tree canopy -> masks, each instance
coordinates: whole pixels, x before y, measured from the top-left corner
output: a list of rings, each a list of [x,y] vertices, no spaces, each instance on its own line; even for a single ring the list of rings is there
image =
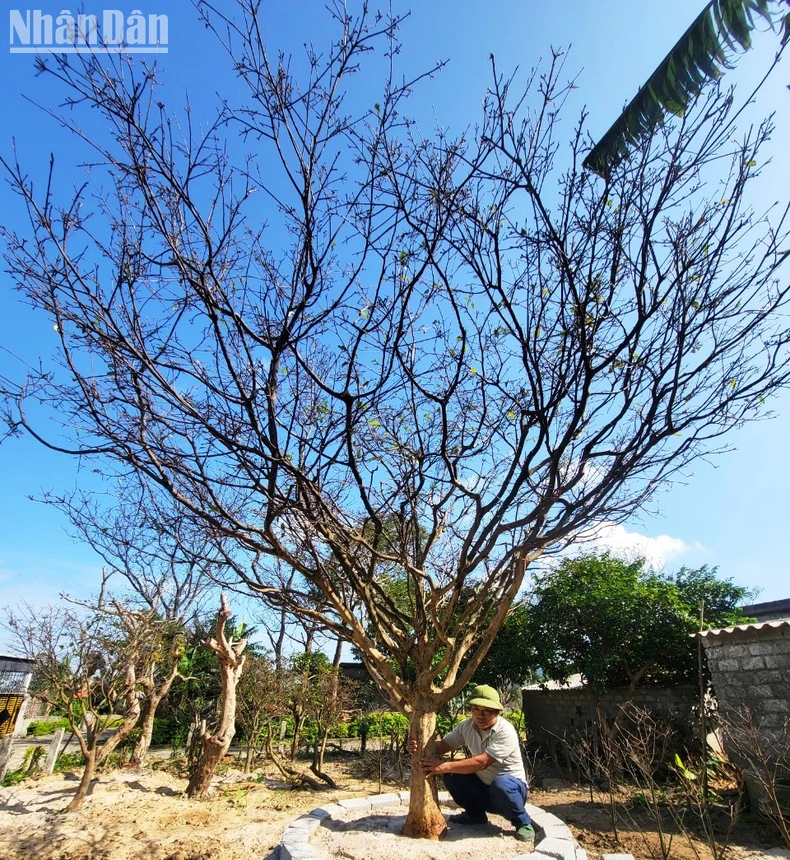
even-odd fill
[[[547,679],[563,682],[577,672],[595,689],[617,686],[634,687],[641,683],[673,683],[694,682],[697,672],[696,646],[691,635],[700,629],[700,612],[703,605],[705,627],[729,626],[743,619],[739,609],[749,594],[748,589],[716,576],[716,570],[705,566],[695,570],[684,568],[671,577],[658,574],[647,568],[643,558],[628,562],[606,553],[565,559],[556,569],[539,578],[528,613],[528,637],[536,665]]]

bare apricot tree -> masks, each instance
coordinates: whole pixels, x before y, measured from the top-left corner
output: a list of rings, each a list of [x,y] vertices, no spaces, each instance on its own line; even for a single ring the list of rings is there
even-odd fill
[[[478,123],[457,134],[419,129],[408,118],[408,95],[420,81],[398,78],[397,18],[352,14],[340,2],[329,5],[338,37],[322,54],[309,43],[302,61],[271,51],[262,38],[257,1],[240,0],[234,19],[201,4],[245,90],[227,95],[214,122],[198,129],[191,112],[169,115],[154,71],[120,57],[40,64],[73,108],[59,120],[80,135],[80,108],[89,109],[92,180],[71,199],[59,202],[47,182],[42,193],[16,160],[6,162],[8,176],[30,215],[25,234],[5,233],[10,273],[29,302],[52,317],[62,365],[5,387],[9,432],[28,432],[54,449],[94,461],[105,474],[131,470],[181,510],[223,551],[227,577],[356,645],[375,682],[407,717],[422,754],[431,754],[437,712],[472,679],[534,560],[597,522],[626,520],[696,457],[723,448],[722,435],[766,411],[765,399],[788,380],[787,286],[778,269],[786,254],[784,213],[771,223],[749,212],[744,199],[771,126],[763,123],[737,141],[731,96],[714,90],[681,119],[658,130],[602,181],[581,169],[587,141],[582,117],[567,143],[558,123],[565,96],[561,55],[522,86],[493,68]],[[434,792],[414,767],[406,834],[435,838],[445,827]],[[73,435],[71,442],[46,438],[35,403],[52,407]],[[378,44],[384,47],[385,81],[357,73]]]
[[[126,603],[142,604],[141,616],[149,619],[151,634],[149,646],[137,670],[138,695],[141,709],[140,732],[132,758],[133,765],[142,766],[150,748],[156,712],[177,679],[185,680],[180,670],[184,649],[186,620],[190,613],[199,613],[213,583],[211,573],[217,562],[216,553],[172,506],[165,511],[139,481],[127,480],[121,484],[110,508],[100,505],[95,495],[79,492],[58,496],[47,492],[42,500],[63,510],[75,528],[77,537],[89,544],[106,563],[103,574],[102,594],[113,579],[120,582],[124,594],[131,592]]]
[[[16,635],[19,645],[36,664],[36,671],[41,682],[40,696],[62,709],[79,744],[85,763],[81,781],[66,811],[75,811],[80,808],[98,771],[137,725],[140,715],[138,670],[148,660],[157,632],[157,623],[153,613],[135,611],[116,600],[109,600],[106,604],[93,608],[65,605],[37,610],[25,607],[10,615],[7,626]]]

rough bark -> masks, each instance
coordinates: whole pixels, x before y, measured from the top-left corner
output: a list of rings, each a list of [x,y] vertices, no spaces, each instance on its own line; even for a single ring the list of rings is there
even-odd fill
[[[235,732],[236,687],[244,665],[246,640],[242,639],[235,643],[225,635],[226,623],[231,614],[226,598],[222,594],[221,607],[217,617],[216,637],[205,644],[218,655],[221,688],[220,701],[220,717],[217,729],[213,734],[205,731],[201,739],[201,748],[199,757],[190,777],[186,793],[190,799],[201,799],[205,797],[217,767],[227,752]]]
[[[438,786],[435,778],[425,780],[420,763],[421,757],[434,757],[436,713],[416,710],[410,718],[410,737],[417,741],[417,750],[412,757],[410,785],[410,802],[408,815],[402,831],[404,835],[415,838],[439,839],[445,834],[447,827],[445,819],[440,810],[438,800]]]

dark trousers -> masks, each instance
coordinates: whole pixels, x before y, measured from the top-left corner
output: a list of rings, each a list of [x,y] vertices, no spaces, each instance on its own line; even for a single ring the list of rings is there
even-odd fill
[[[511,776],[497,776],[490,785],[486,785],[474,774],[445,774],[442,778],[448,791],[457,805],[472,815],[482,815],[487,812],[499,815],[508,820],[517,829],[530,823],[530,819],[525,809],[528,791],[525,783]]]

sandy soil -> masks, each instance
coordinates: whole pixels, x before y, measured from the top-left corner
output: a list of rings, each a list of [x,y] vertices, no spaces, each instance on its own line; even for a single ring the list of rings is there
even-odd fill
[[[286,824],[300,814],[344,798],[378,794],[379,784],[355,775],[353,760],[328,767],[340,787],[320,792],[287,788],[271,771],[252,779],[231,768],[217,779],[213,798],[197,804],[184,799],[185,776],[158,767],[136,772],[123,769],[100,777],[79,813],[61,814],[76,788],[77,774],[53,775],[0,790],[0,860],[254,860],[272,860]],[[396,858],[400,860],[475,860],[494,856],[503,860],[521,853],[507,823],[493,817],[487,828],[450,828],[447,838],[440,843],[406,842],[396,834],[404,808],[394,808],[386,821],[372,821],[386,810],[366,816],[364,824],[339,825],[321,836],[323,840],[339,839],[334,857],[361,860]],[[629,851],[639,860],[653,860],[661,855],[654,823],[641,810],[632,811],[632,823],[620,824],[619,841],[614,836],[603,797],[590,799],[589,792],[562,783],[532,792],[529,801],[556,814],[566,822],[594,860],[602,853]],[[728,860],[759,860],[781,845],[776,829],[768,822],[743,820],[733,830]],[[691,845],[683,835],[672,834],[672,860],[709,860],[710,852],[700,840]],[[393,842],[395,853],[388,854],[387,839]]]
[[[487,826],[462,827],[450,824],[444,838],[439,842],[409,839],[400,834],[406,819],[406,809],[402,806],[377,808],[373,813],[361,814],[352,812],[317,831],[311,842],[317,854],[329,860],[361,860],[373,857],[377,860],[480,860],[485,857],[506,860],[523,855],[525,847],[514,839],[513,829],[508,822],[497,816],[490,816]],[[447,815],[458,810],[442,809]]]
[[[261,783],[230,769],[215,781],[212,799],[204,802],[188,802],[183,794],[187,779],[162,769],[146,769],[140,772],[122,770],[103,775],[95,784],[79,813],[61,814],[77,787],[77,774],[55,775],[0,789],[0,860],[204,860],[264,860],[277,848],[287,823],[303,812],[340,799],[377,793],[379,784],[337,774],[339,789],[316,792],[288,788],[272,775],[265,775]]]

